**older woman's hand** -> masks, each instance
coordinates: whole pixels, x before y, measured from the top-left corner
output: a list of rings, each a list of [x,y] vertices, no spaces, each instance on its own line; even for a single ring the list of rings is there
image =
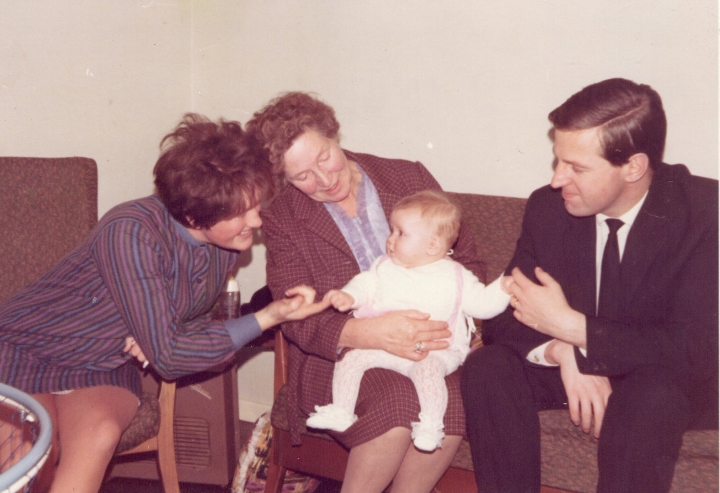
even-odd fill
[[[350,319],[345,325],[339,341],[339,347],[370,349],[381,349],[398,356],[415,361],[419,361],[425,358],[429,351],[449,348],[449,342],[443,339],[451,337],[451,333],[446,322],[429,320],[429,315],[416,310],[401,310],[388,313],[374,318]]]

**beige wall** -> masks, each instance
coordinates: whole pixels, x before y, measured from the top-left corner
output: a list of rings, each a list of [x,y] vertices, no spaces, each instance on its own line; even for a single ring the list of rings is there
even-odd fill
[[[50,156],[84,155],[96,159],[99,165],[101,214],[115,204],[152,193],[151,176],[159,141],[187,110],[246,121],[261,105],[284,90],[312,90],[337,109],[344,145],[351,150],[423,161],[447,190],[523,196],[549,181],[552,156],[546,114],[582,86],[607,78],[621,76],[652,85],[663,97],[670,125],[666,161],[687,163],[695,174],[718,178],[718,46],[717,0],[598,0],[591,2],[572,0],[424,0],[420,1],[222,0],[4,0],[0,4],[0,155]],[[245,255],[247,265],[239,274],[245,297],[264,284],[264,249],[260,244]]]
[[[503,2],[460,0],[406,2],[396,1],[247,0],[194,2],[193,108],[214,117],[221,115],[245,121],[262,105],[284,90],[313,90],[337,110],[344,146],[352,150],[422,161],[447,190],[525,197],[550,180],[552,156],[547,113],[585,85],[611,77],[623,77],[650,84],[662,95],[670,123],[666,155],[668,162],[686,162],[695,174],[718,177],[718,123],[717,0],[688,1],[662,0],[580,2],[573,0],[507,0]],[[264,250],[258,245],[248,257],[249,266],[241,272],[241,283],[251,289],[262,286]]]
[[[99,207],[101,215],[115,204],[152,193],[152,168],[157,157],[159,140],[191,106],[190,98],[191,70],[191,9],[164,4],[147,6],[152,1],[128,0],[5,0],[0,5],[0,154],[34,156],[87,156],[96,159],[99,169]]]
[[[194,59],[195,108],[209,114],[245,119],[268,99],[285,90],[314,90],[336,108],[347,148],[389,156],[422,160],[447,189],[524,196],[547,181],[551,158],[546,113],[584,85],[617,75],[648,83],[664,97],[670,123],[667,160],[688,162],[696,173],[717,176],[717,1],[642,1],[508,0],[504,2],[462,0],[406,2],[382,0],[348,1],[278,0],[274,1],[196,2],[194,17],[196,43],[203,46]]]

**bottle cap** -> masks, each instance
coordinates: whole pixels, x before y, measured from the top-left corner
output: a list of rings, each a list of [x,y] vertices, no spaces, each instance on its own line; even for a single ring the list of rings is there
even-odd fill
[[[227,288],[227,292],[239,292],[240,290],[238,281],[234,278],[231,277],[228,281]]]

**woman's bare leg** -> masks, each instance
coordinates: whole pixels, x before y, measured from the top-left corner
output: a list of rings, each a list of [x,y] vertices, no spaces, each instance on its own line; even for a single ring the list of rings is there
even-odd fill
[[[412,444],[409,428],[398,427],[390,430],[383,435],[356,447],[351,450],[341,493],[353,493],[357,492],[370,493],[381,493],[392,482],[391,493],[417,493],[430,492],[451,464],[462,441],[462,436],[450,435],[445,437],[442,447],[431,453],[419,451]]]
[[[50,493],[97,493],[101,485],[104,474],[122,434],[130,423],[138,408],[138,401],[136,396],[128,390],[111,386],[100,386],[75,390],[67,395],[54,395],[57,414],[57,424],[60,446],[60,459]]]
[[[351,449],[347,468],[340,493],[381,493],[394,478],[404,459],[409,447],[412,448],[409,428],[397,427],[370,441],[357,446]]]
[[[449,435],[444,438],[442,446],[431,453],[419,451],[413,445],[409,448],[395,477],[391,489],[392,493],[416,493],[431,492],[450,465],[462,441],[462,437],[457,435]]]

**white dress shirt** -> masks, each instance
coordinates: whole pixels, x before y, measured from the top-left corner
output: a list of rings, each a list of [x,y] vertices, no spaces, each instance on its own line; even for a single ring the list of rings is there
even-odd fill
[[[605,220],[610,217],[600,213],[595,216],[596,222],[596,308],[597,306],[597,299],[599,295],[603,254],[609,233],[609,228]],[[624,224],[619,228],[617,232],[619,250],[621,262],[629,232],[647,196],[647,191],[640,201],[622,216],[618,217]],[[545,358],[545,350],[552,340],[535,348],[528,354],[527,359],[533,363],[545,366],[558,366],[548,362]],[[586,349],[580,348],[581,353],[586,357]]]

